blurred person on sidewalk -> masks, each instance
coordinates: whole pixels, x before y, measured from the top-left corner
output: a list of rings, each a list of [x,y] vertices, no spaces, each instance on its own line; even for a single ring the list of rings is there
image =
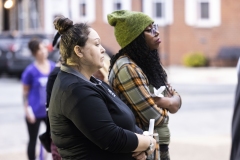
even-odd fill
[[[109,83],[117,94],[129,107],[134,112],[136,120],[138,126],[144,130],[148,130],[149,122],[150,119],[155,119],[155,129],[159,135],[160,151],[161,160],[169,160],[170,158],[168,148],[170,140],[170,132],[168,126],[168,111],[171,113],[176,113],[181,106],[181,99],[178,93],[172,89],[167,80],[167,75],[161,64],[157,48],[158,50],[160,42],[158,27],[151,18],[144,13],[124,10],[118,10],[120,11],[115,11],[108,15],[108,23],[114,27],[114,33],[117,41],[121,48],[117,54],[111,59],[109,78]],[[163,85],[167,88],[165,92],[165,97],[153,97],[153,88],[158,89]]]
[[[48,76],[53,69],[55,65],[55,63],[47,59],[48,53],[46,46],[42,42],[37,39],[33,39],[29,41],[28,46],[35,60],[33,63],[26,67],[22,75],[21,79],[23,87],[23,98],[24,110],[26,117],[26,122],[29,136],[29,140],[27,150],[28,160],[36,160],[36,155],[35,153],[36,143],[41,120],[46,123],[46,111],[45,107],[46,99],[46,87]]]
[[[108,159],[121,160],[146,159],[145,151],[149,154],[154,151],[156,142],[151,136],[144,136],[136,133],[142,133],[142,130],[135,125],[135,119],[133,114],[129,108],[118,98],[106,83],[92,76],[97,71],[104,66],[104,56],[105,50],[101,44],[101,40],[97,32],[84,23],[75,24],[69,19],[59,15],[54,21],[55,29],[61,34],[60,47],[60,52],[62,59],[62,65],[54,83],[51,95],[49,107],[49,116],[51,135],[53,141],[57,147],[62,159],[91,159],[104,160]]]
[[[239,58],[237,66],[237,71],[238,81],[236,89],[235,100],[234,105],[234,109],[232,123],[232,140],[231,153],[230,160],[240,160],[240,58]]]

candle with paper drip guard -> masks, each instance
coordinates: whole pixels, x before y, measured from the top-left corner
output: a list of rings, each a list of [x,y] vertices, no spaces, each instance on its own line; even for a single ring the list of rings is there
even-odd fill
[[[158,140],[158,133],[154,133],[154,127],[155,119],[150,119],[149,127],[148,131],[144,131],[143,134],[144,135],[146,136],[157,137]],[[148,155],[148,159],[152,160],[156,158],[154,154],[150,154],[152,155]]]
[[[143,135],[148,136],[153,136],[151,137],[155,136],[158,136],[158,133],[154,133],[154,129],[155,119],[150,119],[149,127],[148,131],[144,131],[143,134]]]
[[[149,128],[148,133],[149,131],[149,135],[153,137],[154,129],[154,127],[155,119],[150,119]]]

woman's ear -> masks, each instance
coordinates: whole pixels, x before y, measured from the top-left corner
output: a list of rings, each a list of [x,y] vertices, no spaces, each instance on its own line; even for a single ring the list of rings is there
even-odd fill
[[[74,48],[74,51],[77,56],[81,58],[83,57],[82,50],[83,49],[79,46],[77,44]]]

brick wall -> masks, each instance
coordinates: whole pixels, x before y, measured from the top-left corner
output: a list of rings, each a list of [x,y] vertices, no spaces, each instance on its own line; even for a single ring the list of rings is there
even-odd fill
[[[196,28],[191,26],[187,26],[185,22],[184,11],[184,0],[174,0],[174,20],[172,26],[159,27],[160,37],[162,41],[160,45],[160,52],[162,60],[165,65],[176,65],[182,64],[182,60],[184,55],[190,52],[196,51],[200,51],[204,53],[209,59],[214,59],[220,47],[225,46],[240,46],[240,0],[221,0],[221,26],[212,28]],[[102,44],[113,53],[116,53],[120,48],[115,39],[114,34],[114,28],[107,23],[103,21],[102,0],[96,0],[96,21],[90,25],[97,30],[102,40]],[[137,11],[141,11],[141,0],[132,0],[132,10]]]
[[[163,39],[164,46],[169,46],[169,55],[170,59],[169,60],[170,64],[181,64],[184,54],[194,51],[202,51],[210,60],[215,58],[218,51],[222,46],[240,46],[240,20],[239,22],[240,16],[240,1],[234,0],[221,0],[221,26],[212,28],[197,28],[186,25],[184,15],[184,0],[174,0],[174,21],[173,25],[169,26],[169,33],[168,31],[169,40],[165,42]],[[162,32],[164,36],[164,29],[161,29],[161,34]],[[170,43],[167,45],[164,43]]]

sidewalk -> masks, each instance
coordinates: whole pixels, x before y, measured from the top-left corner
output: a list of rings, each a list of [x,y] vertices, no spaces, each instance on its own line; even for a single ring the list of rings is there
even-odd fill
[[[171,160],[229,160],[230,156],[231,143],[230,136],[225,136],[219,137],[221,136],[217,137],[204,137],[200,138],[198,137],[192,138],[194,137],[189,137],[187,142],[184,142],[184,140],[174,139],[172,139],[170,146],[170,148]]]
[[[193,137],[195,136],[176,136],[172,137],[170,147],[171,159],[174,160],[229,160],[230,155],[231,143],[231,137],[230,133],[226,135],[222,135],[210,136],[212,135],[199,136]],[[173,84],[177,84],[187,86],[187,84],[192,85],[199,85],[203,86],[214,85],[227,85],[235,86],[237,83],[237,69],[234,67],[225,67],[221,68],[211,67],[189,68],[181,66],[171,66],[166,68],[169,80],[169,82]],[[231,117],[232,111],[230,110],[225,113],[227,117],[229,126],[229,130],[230,130]],[[180,114],[176,114],[178,118],[182,118],[185,116],[179,113]],[[203,118],[205,117],[203,114]]]
[[[187,107],[183,106],[183,107],[179,113],[174,115],[170,118],[171,122],[172,134],[170,148],[171,160],[229,160],[231,142],[230,133],[230,123],[232,111],[230,107],[222,110],[213,116],[211,116],[217,112],[202,109],[185,111]],[[2,144],[0,144],[0,160],[26,160],[26,151],[27,135],[25,123],[22,117],[23,113],[21,106],[21,86],[19,82],[11,82],[11,79],[6,78],[1,81],[2,83],[0,88],[4,91],[9,91],[0,93],[0,97],[12,97],[0,100],[0,106],[7,106],[7,107],[0,108],[1,113],[0,124],[1,131],[0,134],[3,139],[1,139]],[[181,66],[171,66],[166,68],[169,80],[170,83],[185,87],[189,84],[194,85],[204,86],[213,85],[218,85],[214,87],[219,89],[222,85],[234,87],[237,83],[237,72],[235,67],[227,68],[216,68],[212,67],[204,68],[188,68]],[[189,134],[190,131],[200,127],[203,131],[207,128],[201,127],[206,125],[217,133],[220,133],[215,136],[210,135],[208,129],[206,135],[201,135]],[[192,104],[192,98],[196,99],[200,97],[201,99],[205,98],[200,94],[196,97],[189,92],[185,93],[184,105],[188,105],[185,101],[189,101],[188,104]],[[227,93],[222,96],[222,99],[229,98],[230,100],[223,101],[230,104],[233,93],[231,89],[231,93]],[[218,132],[222,125],[227,126],[227,134],[223,134]],[[196,127],[191,127],[188,131],[189,127],[182,128],[180,125],[189,125],[189,123],[192,125],[196,123]],[[208,98],[214,97],[219,99],[219,95],[212,95],[204,95]],[[224,114],[224,124],[216,118],[223,117]],[[202,117],[203,115],[204,121],[196,120]],[[216,122],[206,124],[207,120]],[[197,118],[192,122],[188,122],[194,118]],[[188,121],[184,121],[186,117],[188,117]],[[52,159],[48,154],[48,160]],[[218,124],[217,129],[215,124]],[[10,92],[11,89],[14,93]],[[13,133],[17,131],[17,134]],[[12,107],[8,106],[12,105]],[[5,116],[10,115],[12,116]]]
[[[180,66],[171,66],[167,68],[166,68],[170,83],[181,84],[237,84],[237,69],[234,67],[221,67],[223,68],[215,67],[207,67],[191,68]]]

